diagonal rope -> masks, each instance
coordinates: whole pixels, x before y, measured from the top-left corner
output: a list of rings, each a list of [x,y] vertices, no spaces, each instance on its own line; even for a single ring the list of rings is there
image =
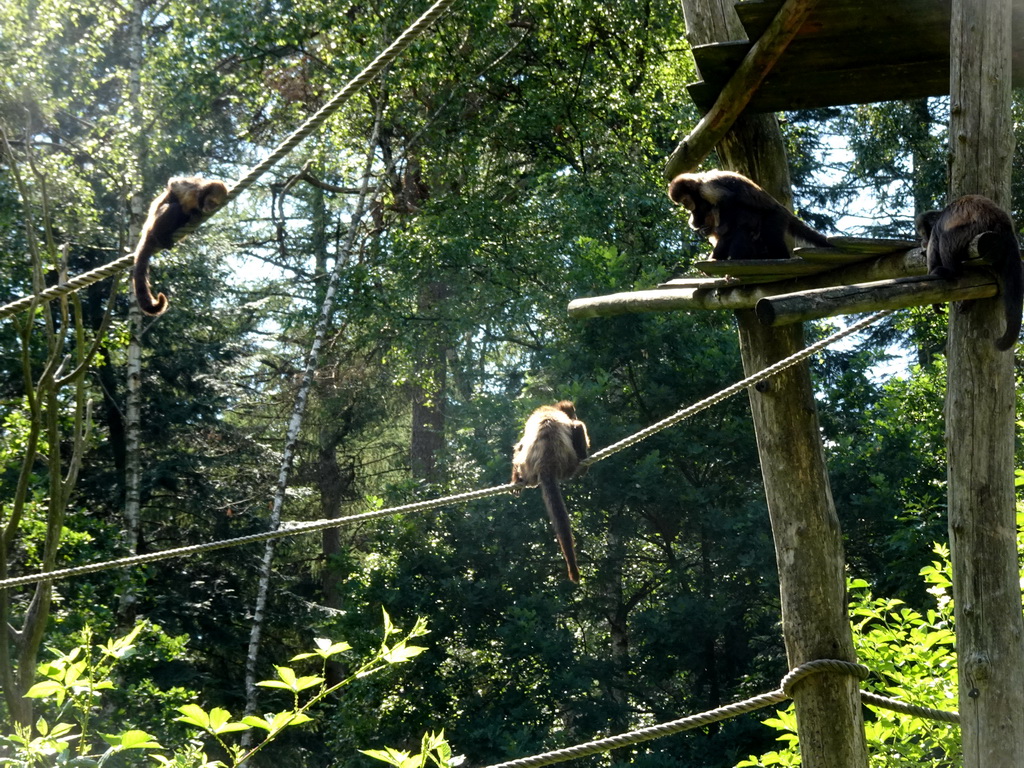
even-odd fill
[[[203,221],[236,197],[292,151],[297,145],[317,129],[350,98],[394,60],[401,52],[455,2],[455,0],[438,0],[369,64],[340,90],[319,110],[282,141],[264,160],[248,172],[231,187],[224,203],[211,211]],[[0,319],[12,316],[28,309],[36,302],[46,302],[74,292],[113,275],[133,264],[133,254],[128,254],[113,261],[44,290],[35,295],[21,298],[0,307]],[[184,235],[195,230],[196,226],[181,228],[180,233]]]
[[[340,518],[333,518],[304,522],[283,523],[279,529],[240,537],[94,563],[63,569],[0,580],[0,590],[42,581],[53,581],[122,567],[126,567],[235,546],[353,524],[391,515],[423,511],[489,497],[513,490],[523,485],[507,484]],[[804,360],[829,345],[892,313],[891,309],[867,317],[756,373],[689,407],[591,455],[583,464],[589,465],[602,460],[727,398],[746,388]]]
[[[597,451],[580,464],[584,466],[589,466],[633,445],[660,431],[692,416],[797,363],[810,357],[830,345],[868,326],[890,314],[894,310],[884,310],[864,318],[845,328],[741,380],[717,393],[695,403],[658,422],[643,429],[631,436]]]
[[[485,768],[537,768],[644,742],[704,726],[784,702],[792,697],[791,693],[796,682],[817,673],[828,672],[851,675],[863,680],[869,673],[868,668],[856,663],[841,660],[823,659],[810,661],[791,670],[783,679],[778,689],[738,702],[676,720],[627,732],[562,749],[491,765]],[[958,713],[910,705],[861,690],[862,701],[870,704],[922,717],[953,723],[959,723]]]

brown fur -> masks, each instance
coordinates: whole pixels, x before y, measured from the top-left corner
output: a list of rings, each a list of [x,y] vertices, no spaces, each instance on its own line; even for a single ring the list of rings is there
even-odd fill
[[[926,255],[929,273],[949,280],[962,273],[962,263],[968,259],[971,242],[977,236],[985,232],[992,232],[998,236],[999,248],[992,268],[996,276],[1005,311],[1005,332],[994,342],[997,349],[1007,350],[1013,347],[1019,336],[1024,305],[1024,266],[1014,224],[1010,216],[989,198],[979,195],[967,195],[959,198],[941,211],[930,211],[920,214],[915,221]]]
[[[188,177],[174,177],[169,180],[164,191],[151,205],[134,254],[133,278],[135,294],[140,308],[149,315],[159,315],[167,309],[167,297],[161,292],[154,299],[148,279],[150,257],[159,250],[171,248],[174,244],[174,235],[180,228],[198,221],[223,203],[228,193],[227,187],[220,181],[211,181],[198,176]]]
[[[680,174],[673,179],[668,188],[669,199],[691,211],[690,226],[710,239],[714,247],[712,258],[717,260],[734,259],[785,259],[790,257],[789,237],[810,245],[829,247],[828,241],[824,236],[807,226],[750,179],[733,172],[715,170],[702,173]]]
[[[570,478],[578,472],[580,461],[588,457],[589,437],[584,423],[577,419],[574,404],[569,401],[562,401],[552,406],[542,406],[534,411],[526,422],[523,437],[514,448],[511,484],[523,483],[529,487],[540,486],[544,502],[567,566],[568,578],[574,582],[580,581],[569,518],[559,483]]]

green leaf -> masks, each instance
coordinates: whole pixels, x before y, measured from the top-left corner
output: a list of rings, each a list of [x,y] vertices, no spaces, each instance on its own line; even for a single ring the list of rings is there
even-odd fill
[[[49,680],[34,684],[24,695],[27,698],[45,698],[49,696],[54,695],[64,690],[64,686],[55,681]]]
[[[206,731],[210,725],[210,717],[203,708],[195,704],[187,704],[178,707],[177,710],[183,715],[176,720],[193,725]]]
[[[324,678],[317,676],[308,676],[298,677],[292,669],[288,667],[276,667],[280,679],[276,681],[272,680],[258,682],[257,685],[274,688],[281,688],[297,692],[322,684],[324,682]]]
[[[395,664],[405,662],[419,655],[427,649],[425,647],[400,645],[390,649],[384,654],[383,659],[387,662]]]
[[[144,731],[138,730],[130,730],[120,734],[104,734],[103,737],[110,745],[123,749],[162,749],[163,747],[156,741],[154,737]]]

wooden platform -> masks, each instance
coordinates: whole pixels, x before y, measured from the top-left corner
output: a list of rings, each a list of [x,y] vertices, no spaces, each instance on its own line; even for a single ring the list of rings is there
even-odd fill
[[[748,111],[766,112],[943,95],[949,92],[949,49],[950,0],[824,0],[818,4],[751,101]],[[694,47],[693,53],[702,81],[687,87],[696,105],[706,112],[748,51],[773,18],[784,0],[749,0],[735,6],[749,39]],[[1013,86],[1024,87],[1024,0],[1014,0],[1013,53]]]
[[[754,309],[763,325],[779,325],[844,314],[991,297],[998,291],[994,276],[982,263],[969,262],[962,275],[950,281],[928,275],[923,251],[915,241],[842,238],[829,238],[836,248],[797,249],[793,259],[777,260],[697,261],[692,267],[702,273],[677,276],[653,289],[578,299],[569,304],[569,315],[576,318],[607,316],[637,312],[724,309]],[[983,235],[974,242],[986,242]]]

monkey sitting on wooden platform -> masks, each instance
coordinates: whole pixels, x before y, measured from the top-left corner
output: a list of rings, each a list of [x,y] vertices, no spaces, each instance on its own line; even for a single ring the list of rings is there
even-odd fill
[[[148,278],[148,269],[151,256],[159,250],[171,248],[174,244],[174,234],[183,227],[196,222],[223,203],[229,194],[227,188],[222,182],[208,180],[198,176],[185,177],[172,177],[167,183],[165,191],[152,202],[134,254],[133,284],[136,297],[142,311],[150,315],[161,315],[168,305],[165,294],[152,295]]]
[[[680,174],[673,179],[668,188],[669,199],[691,211],[690,226],[710,239],[714,247],[712,260],[741,259],[787,259],[791,256],[789,236],[806,245],[830,247],[827,238],[805,224],[755,183],[741,174],[713,169],[709,172]]]
[[[566,563],[569,579],[574,582],[580,581],[569,518],[559,483],[577,474],[581,461],[588,456],[589,438],[585,424],[577,419],[574,404],[569,401],[562,401],[552,406],[541,406],[532,413],[526,423],[523,436],[514,449],[511,484],[524,483],[529,487],[540,486],[543,500]],[[519,495],[519,488],[512,492]]]
[[[996,277],[1005,312],[1005,331],[994,343],[997,349],[1004,351],[1013,348],[1019,336],[1024,308],[1024,266],[1014,224],[1010,216],[989,198],[979,195],[967,195],[957,199],[941,211],[930,211],[920,214],[915,222],[926,257],[929,274],[950,279],[962,273],[962,265],[970,256],[970,247],[974,238],[986,232],[995,233],[998,243],[993,250],[991,265]]]

